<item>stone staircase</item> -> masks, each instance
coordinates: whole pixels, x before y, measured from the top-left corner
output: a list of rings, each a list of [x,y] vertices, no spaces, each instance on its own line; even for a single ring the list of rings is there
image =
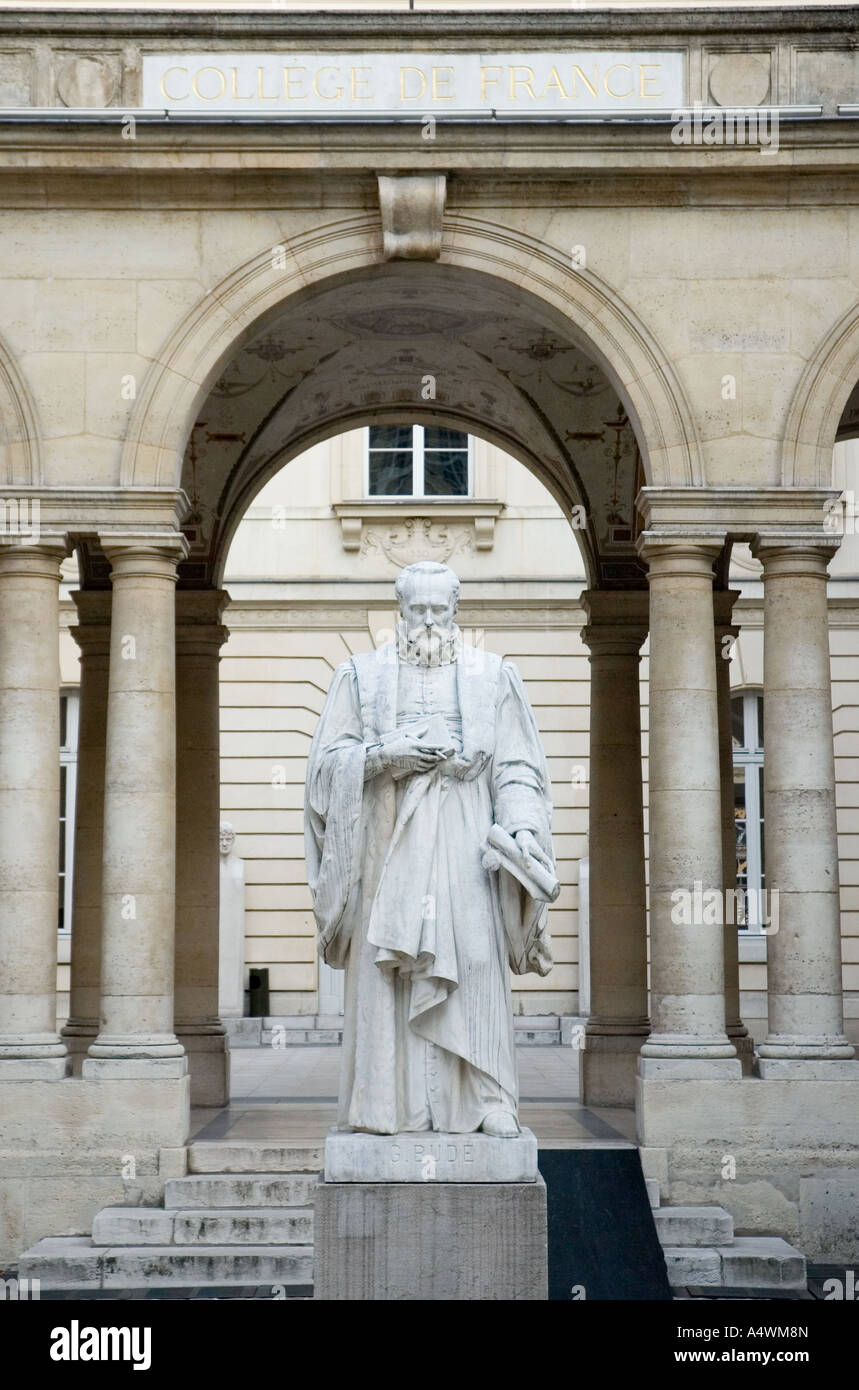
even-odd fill
[[[20,1257],[19,1277],[40,1280],[42,1292],[78,1291],[91,1296],[131,1290],[170,1290],[276,1286],[280,1297],[311,1297],[313,1281],[313,1194],[323,1162],[323,1147],[228,1141],[196,1142],[189,1147],[189,1174],[166,1181],[163,1207],[107,1207],[95,1215],[91,1238],[76,1236],[45,1238]],[[719,1206],[661,1206],[658,1181],[645,1179],[672,1289],[711,1288],[798,1293],[806,1288],[805,1257],[780,1237],[735,1237],[731,1214]]]
[[[311,1296],[313,1280],[313,1194],[323,1158],[321,1145],[304,1147],[243,1142],[200,1142],[189,1146],[189,1175],[166,1181],[163,1207],[107,1207],[95,1215],[91,1238],[76,1236],[43,1239],[20,1257],[20,1276],[40,1279],[42,1291],[104,1292],[137,1289],[224,1288],[240,1286],[278,1286],[282,1296]]]
[[[761,1236],[735,1236],[732,1215],[720,1206],[660,1206],[659,1183],[654,1179],[646,1179],[655,1224],[666,1262],[669,1281],[673,1289],[698,1288],[745,1289],[774,1294],[804,1291],[807,1285],[806,1261],[801,1252],[779,1237]]]

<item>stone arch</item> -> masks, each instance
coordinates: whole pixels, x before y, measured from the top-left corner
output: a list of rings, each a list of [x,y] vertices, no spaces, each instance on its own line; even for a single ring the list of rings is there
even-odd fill
[[[832,453],[839,421],[847,401],[859,378],[859,302],[849,309],[823,339],[813,357],[807,364],[793,395],[783,441],[781,480],[783,485],[821,487],[832,486]]]
[[[8,347],[0,339],[0,486],[14,487],[39,486],[43,481],[39,443],[40,435],[36,408],[26,384]]]
[[[381,413],[363,409],[334,428],[327,421],[307,433],[296,436],[286,447],[273,452],[253,474],[243,477],[241,489],[232,494],[221,521],[213,548],[216,556],[213,583],[216,588],[222,586],[230,546],[243,517],[259,491],[294,458],[337,433],[388,419],[402,419],[402,407],[389,407]],[[554,479],[546,473],[538,457],[516,440],[487,424],[445,409],[434,409],[429,416],[421,414],[420,419],[471,431],[511,456],[534,474],[569,520],[571,510],[569,496],[562,493]],[[583,526],[574,544],[578,544],[589,587],[598,587],[598,559],[590,530]]]
[[[186,440],[198,410],[226,359],[292,297],[335,279],[381,266],[381,235],[378,217],[361,215],[318,226],[285,244],[287,268],[275,268],[270,247],[248,260],[211,290],[176,328],[148,372],[132,415],[123,452],[121,479],[124,486],[175,486],[179,483]],[[639,439],[647,480],[651,485],[701,486],[705,482],[697,433],[689,403],[664,351],[617,293],[591,271],[575,271],[558,249],[518,231],[457,213],[446,217],[441,259],[444,264],[476,270],[532,295],[600,363],[625,403]]]

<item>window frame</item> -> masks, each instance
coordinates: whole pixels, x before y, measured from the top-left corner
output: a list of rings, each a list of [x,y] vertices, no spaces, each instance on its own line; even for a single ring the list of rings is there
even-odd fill
[[[66,783],[64,824],[60,824],[60,832],[64,840],[63,900],[63,926],[59,924],[59,900],[57,928],[59,938],[70,938],[72,929],[75,812],[76,808],[80,698],[79,686],[61,687],[60,700],[66,699],[66,741],[59,746],[59,766],[65,769]],[[58,864],[58,900],[59,896],[59,868]]]
[[[465,493],[436,494],[426,495],[425,490],[425,425],[411,424],[412,433],[412,491],[407,494],[376,494],[370,492],[370,426],[363,426],[363,496],[371,502],[404,503],[408,501],[417,501],[430,503],[458,501],[463,502],[474,497],[474,459],[473,436],[465,430],[467,458],[467,489]],[[443,428],[457,428],[451,425]],[[385,422],[397,424],[405,422]]]
[[[736,923],[740,938],[765,937],[764,924],[760,914],[761,895],[766,889],[763,864],[764,834],[765,828],[761,814],[762,784],[765,750],[760,734],[759,705],[764,692],[756,687],[731,690],[731,703],[738,699],[743,701],[743,747],[733,749],[733,719],[732,724],[732,770],[741,766],[744,770],[746,825],[746,903],[748,918],[746,925]],[[748,894],[749,888],[757,891],[752,912]]]

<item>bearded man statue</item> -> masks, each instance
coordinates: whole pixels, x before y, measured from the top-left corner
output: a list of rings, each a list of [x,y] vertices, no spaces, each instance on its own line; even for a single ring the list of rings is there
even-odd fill
[[[310,749],[305,798],[306,855],[321,955],[329,965],[346,970],[339,1129],[385,1134],[431,1130],[513,1137],[519,1133],[517,1076],[509,972],[547,974],[552,964],[546,905],[558,893],[551,838],[551,787],[535,719],[515,665],[489,652],[463,643],[455,618],[461,584],[445,564],[423,562],[405,567],[395,584],[400,614],[395,641],[337,667]]]

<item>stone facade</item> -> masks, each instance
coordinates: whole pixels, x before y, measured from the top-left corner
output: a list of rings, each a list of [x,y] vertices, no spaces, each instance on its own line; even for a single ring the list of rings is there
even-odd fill
[[[4,513],[0,582],[0,1178],[5,1256],[44,1234],[83,1231],[105,1201],[154,1201],[185,1149],[191,1081],[198,1097],[224,1094],[229,1060],[217,1014],[217,685],[226,567],[232,539],[261,486],[314,445],[346,430],[406,417],[471,430],[530,470],[578,532],[581,558],[537,596],[514,563],[513,601],[497,604],[475,568],[468,620],[518,657],[561,610],[560,686],[584,669],[581,624],[591,672],[590,762],[590,960],[599,964],[586,1040],[586,1095],[635,1102],[645,1162],[671,1202],[717,1201],[748,1229],[804,1238],[808,1252],[855,1259],[855,1221],[814,1186],[835,1169],[848,1195],[859,1167],[855,1062],[845,1029],[844,988],[855,991],[852,813],[832,758],[850,784],[855,737],[852,561],[837,559],[835,441],[855,433],[859,345],[854,34],[849,10],[804,10],[295,15],[0,13],[2,308],[0,312],[0,475]],[[138,109],[143,53],[247,50],[528,52],[619,46],[684,53],[684,101],[779,108],[779,145],[683,143],[670,116],[583,121],[439,120],[433,139],[414,121],[180,119]],[[729,889],[733,821],[725,791],[728,703],[719,643],[731,626],[745,627],[734,680],[764,688],[770,720],[765,765],[767,862],[782,896],[781,931],[767,939],[769,1024],[757,1028],[754,1077],[728,932],[706,917],[686,928],[671,916],[676,891]],[[239,687],[242,661],[307,661],[311,727],[341,629],[368,645],[386,611],[371,584],[343,622],[342,582],[378,523],[347,493],[315,532],[336,618],[295,582],[275,631],[325,634],[321,644],[259,646],[261,605],[242,590],[221,688]],[[59,566],[74,549],[80,568],[77,632],[84,660],[76,915],[87,923],[70,951],[70,1022],[61,1037],[55,1020]],[[616,776],[616,749],[635,768],[634,680],[645,610],[648,633],[648,860],[642,854],[636,778]],[[472,531],[476,566],[517,553],[516,527],[489,505],[444,521]],[[558,967],[558,1001],[575,1003],[574,869],[585,831],[562,833],[569,951]],[[277,978],[282,1002],[313,989],[309,933],[285,932],[306,953]],[[235,807],[289,830],[294,806]],[[644,864],[649,875],[650,979],[645,978]],[[747,567],[742,597],[732,604],[731,564]],[[623,716],[613,724],[604,706],[620,686]],[[308,506],[287,474],[288,510]],[[606,828],[614,812],[626,873]],[[826,650],[828,567],[833,655]],[[560,689],[537,703],[566,711]],[[249,693],[227,709],[260,709]]]

